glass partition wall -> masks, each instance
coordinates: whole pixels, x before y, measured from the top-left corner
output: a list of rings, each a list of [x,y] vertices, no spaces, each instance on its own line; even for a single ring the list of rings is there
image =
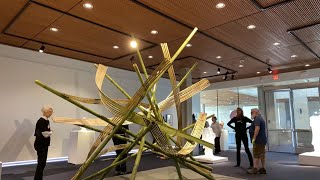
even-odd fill
[[[312,140],[312,133],[310,125],[310,116],[317,115],[320,113],[319,90],[319,85],[315,83],[313,87],[308,84],[301,84],[290,87],[288,85],[286,89],[273,89],[265,91],[266,107],[267,111],[268,137],[268,146],[270,151],[282,152],[297,153],[308,152],[313,151]]]
[[[217,116],[218,121],[225,123],[224,128],[228,130],[229,136],[228,142],[231,147],[235,146],[235,138],[233,129],[229,128],[227,124],[230,119],[230,113],[238,107],[242,108],[244,112],[244,115],[250,118],[251,114],[250,113],[252,108],[258,108],[258,92],[256,87],[250,87],[248,88],[236,88],[230,89],[210,90],[201,92],[200,97],[201,95],[201,112],[205,112],[209,115],[214,114]]]

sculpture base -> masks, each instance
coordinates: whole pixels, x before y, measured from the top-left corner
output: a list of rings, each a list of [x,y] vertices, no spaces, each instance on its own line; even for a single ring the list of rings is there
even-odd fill
[[[228,161],[228,158],[227,157],[223,157],[211,155],[202,155],[200,156],[194,156],[194,160],[195,159],[200,162],[205,163],[212,164],[224,162]]]
[[[307,153],[303,153],[299,155],[299,164],[303,165],[320,166],[320,154],[319,152],[315,153],[317,152],[305,152]]]
[[[168,179],[173,180],[178,180],[179,178],[175,167],[174,166],[171,166],[167,167],[160,168],[144,171],[138,172],[135,179],[138,180],[164,180]],[[205,180],[207,179],[197,173],[189,169],[181,168],[182,175],[184,176],[184,179],[195,180]],[[128,174],[126,175],[116,176],[103,179],[105,180],[129,180],[131,175],[132,174]],[[214,174],[212,175],[218,180],[242,180],[242,179]]]

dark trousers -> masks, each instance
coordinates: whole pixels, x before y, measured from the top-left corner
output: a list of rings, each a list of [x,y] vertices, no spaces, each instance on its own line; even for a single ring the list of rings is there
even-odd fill
[[[42,180],[43,178],[43,172],[46,165],[47,156],[48,152],[48,147],[44,148],[38,148],[36,149],[38,158],[37,161],[37,166],[34,178],[34,180]]]
[[[241,141],[243,142],[245,149],[245,153],[246,151],[250,164],[250,166],[253,166],[253,160],[252,155],[249,149],[248,144],[248,138],[246,133],[241,134],[237,134],[236,132],[236,139],[237,155],[237,165],[240,165],[241,159],[240,150],[241,152]]]
[[[221,152],[220,143],[220,137],[215,137],[215,153],[220,153]]]
[[[120,163],[117,167],[116,165],[116,171],[122,172],[126,172],[127,170],[126,166],[126,162],[125,162],[121,164]],[[113,140],[114,145],[126,144],[127,143],[126,141],[115,138],[112,138]],[[116,150],[116,157],[118,157],[123,150]],[[120,160],[125,159],[127,156],[127,154],[124,154]]]

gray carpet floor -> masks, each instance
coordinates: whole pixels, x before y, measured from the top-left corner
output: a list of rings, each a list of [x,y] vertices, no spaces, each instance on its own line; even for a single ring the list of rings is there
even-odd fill
[[[222,156],[225,156],[229,158],[228,162],[219,163],[213,165],[213,173],[221,175],[245,179],[253,179],[292,180],[315,180],[320,179],[320,167],[304,166],[298,165],[297,160],[298,159],[297,155],[282,153],[267,152],[267,175],[249,175],[246,173],[246,169],[249,165],[245,152],[242,152],[242,160],[240,168],[234,168],[236,156],[234,150],[230,150],[222,153]],[[46,167],[44,180],[69,180],[80,166],[68,164],[67,162],[57,162],[53,163],[48,163]],[[2,180],[32,180],[36,165],[25,165],[27,166],[7,167],[2,169]],[[171,160],[160,160],[155,154],[145,154],[142,159],[139,170],[140,171],[175,165]],[[99,159],[91,166],[85,174],[86,175],[90,174],[106,166],[111,163],[111,159]],[[128,163],[128,169],[132,169],[134,160],[130,160]],[[109,176],[113,176],[114,172],[110,172]]]

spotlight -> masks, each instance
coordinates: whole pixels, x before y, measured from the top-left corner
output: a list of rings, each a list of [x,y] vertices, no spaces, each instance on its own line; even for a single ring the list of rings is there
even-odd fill
[[[273,72],[271,68],[272,67],[268,67],[268,70],[270,74]]]
[[[154,57],[150,55],[149,54],[148,58],[151,59]]]
[[[93,7],[93,5],[89,3],[85,3],[84,5],[83,3],[83,7],[87,9],[92,9]]]
[[[46,46],[42,45],[39,50],[40,53],[43,53],[45,49],[45,47]]]
[[[133,48],[137,48],[137,42],[133,40],[133,41],[130,42],[130,46]]]
[[[222,73],[220,71],[220,67],[218,67],[217,75],[218,74]]]
[[[232,74],[231,79],[234,80],[234,74]]]
[[[154,30],[153,29],[150,33],[154,35],[159,33],[157,32],[159,31]]]
[[[224,75],[223,80],[227,80],[228,76],[226,75],[228,74]]]
[[[186,47],[192,47],[192,44],[187,44]]]
[[[216,8],[219,9],[226,7],[225,6],[225,4],[223,3],[218,3],[217,5],[216,3]]]
[[[135,58],[133,55],[130,59],[130,60],[132,63]]]

